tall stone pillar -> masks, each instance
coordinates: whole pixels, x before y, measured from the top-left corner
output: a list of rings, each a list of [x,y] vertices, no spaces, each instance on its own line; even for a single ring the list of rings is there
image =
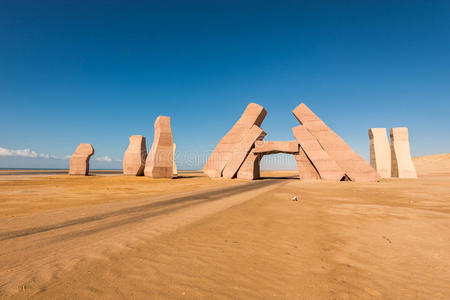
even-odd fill
[[[393,128],[390,130],[391,146],[392,173],[392,177],[405,178],[417,178],[416,170],[411,157],[408,129],[409,128],[403,127],[399,128]]]
[[[370,140],[370,161],[371,165],[378,173],[382,178],[391,178],[391,152],[387,135],[387,131],[386,128],[371,128],[368,132]]]
[[[173,178],[173,137],[171,127],[171,121],[170,117],[164,116],[159,116],[156,120],[154,125],[155,129],[155,133],[153,143],[149,155],[147,156],[144,173],[147,176],[154,178]]]
[[[123,163],[123,171],[124,175],[133,176],[140,176],[144,175],[145,160],[147,156],[146,141],[145,137],[141,135],[134,135],[129,137],[129,145],[127,149],[124,154]]]

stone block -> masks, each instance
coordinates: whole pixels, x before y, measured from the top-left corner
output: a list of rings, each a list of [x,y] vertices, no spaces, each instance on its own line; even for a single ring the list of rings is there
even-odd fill
[[[87,176],[89,173],[89,162],[90,158],[94,153],[94,149],[92,145],[88,143],[81,143],[77,148],[72,156],[70,160],[70,166],[69,175],[76,175]]]
[[[373,168],[377,171],[381,178],[391,178],[391,152],[386,128],[371,128],[368,132],[369,137],[370,141],[370,163]]]
[[[140,176],[144,175],[145,162],[147,155],[146,140],[144,136],[140,135],[132,135],[129,139],[129,145],[127,149],[124,154],[123,163],[123,174],[129,176]]]

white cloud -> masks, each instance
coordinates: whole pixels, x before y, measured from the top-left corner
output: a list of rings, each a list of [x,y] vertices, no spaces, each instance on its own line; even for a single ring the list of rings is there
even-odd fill
[[[111,162],[112,162],[112,159],[108,156],[102,156],[104,157],[99,157],[95,158],[96,161]]]
[[[0,146],[0,156],[6,156],[25,157],[29,157],[34,158],[38,157],[38,155],[35,151],[31,151],[30,149],[17,150],[2,148]]]
[[[38,153],[35,151],[30,150],[32,149],[24,149],[20,150],[8,149],[0,147],[0,156],[20,157],[33,158],[54,159],[59,160],[64,159],[68,159],[72,156],[67,155],[63,157],[62,158],[55,155],[44,153]]]

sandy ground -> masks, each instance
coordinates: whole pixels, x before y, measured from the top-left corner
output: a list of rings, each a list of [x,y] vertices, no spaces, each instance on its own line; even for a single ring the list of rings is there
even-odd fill
[[[269,179],[252,182],[234,181],[213,181],[216,187],[197,186],[188,192],[182,188],[173,194],[140,199],[124,198],[105,203],[100,200],[94,205],[75,205],[63,209],[49,205],[43,210],[23,209],[19,217],[3,216],[0,222],[0,292],[3,298],[82,299],[115,298],[224,299],[228,298],[287,299],[448,299],[450,295],[450,188],[450,154],[415,159],[420,178],[416,180],[389,179],[379,183],[323,182],[304,182],[294,179]],[[201,176],[185,180],[209,180]],[[264,174],[269,177],[281,175],[273,172]],[[300,201],[290,201],[295,194]]]

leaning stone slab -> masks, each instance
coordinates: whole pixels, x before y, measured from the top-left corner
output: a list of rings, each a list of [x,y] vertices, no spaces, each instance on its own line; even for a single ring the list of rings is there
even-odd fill
[[[344,140],[335,133],[319,118],[303,103],[293,110],[294,115],[301,124],[316,138],[320,145],[330,158],[336,162],[348,177],[351,181],[361,181],[366,182],[379,181],[380,177],[376,171],[361,157],[356,153],[346,144]],[[306,148],[304,149],[307,155],[311,158]],[[312,160],[315,166],[317,167],[314,161]]]
[[[315,137],[307,130],[305,126],[300,125],[292,129],[294,136],[307,156],[314,166],[322,180],[336,181],[340,181],[345,177],[345,173],[333,159],[324,150],[319,143]]]
[[[228,179],[234,178],[245,159],[248,155],[252,148],[254,144],[257,140],[261,140],[266,134],[259,126],[255,125],[243,136],[240,142],[236,143],[232,149],[230,158],[223,170],[223,177]]]
[[[267,113],[263,107],[254,103],[250,103],[245,110],[241,117],[230,130],[219,142],[209,158],[202,171],[208,176],[213,178],[222,176],[222,173],[226,165],[232,159],[232,152],[236,144],[240,143],[243,137],[249,132],[253,125],[260,126],[262,123]]]
[[[382,178],[391,178],[391,152],[387,134],[386,128],[372,128],[368,131],[370,142],[370,161],[371,165],[378,173]]]
[[[87,176],[89,173],[89,162],[90,158],[94,153],[94,149],[92,145],[88,143],[81,143],[77,148],[72,156],[70,160],[70,166],[69,175],[76,175]]]
[[[417,178],[416,170],[411,158],[408,128],[404,127],[399,128],[393,128],[390,130],[391,146],[392,172],[392,177],[405,178]]]
[[[297,141],[257,141],[255,144],[255,148],[254,152],[257,153],[271,154],[284,153],[291,153],[293,154],[298,153],[298,149],[299,147]]]
[[[260,177],[260,161],[263,155],[264,154],[261,154],[255,153],[255,149],[252,149],[252,150],[248,155],[244,161],[237,174],[237,178],[240,179],[254,180]]]
[[[134,135],[129,137],[129,145],[127,149],[124,154],[123,163],[123,174],[129,176],[140,176],[144,175],[145,160],[147,156],[146,141],[145,137],[141,135]]]
[[[155,129],[155,133],[153,143],[149,154],[146,160],[144,174],[147,176],[154,178],[173,178],[173,139],[171,127],[171,121],[170,117],[164,116],[159,116],[156,120],[154,125]]]
[[[320,180],[320,178],[319,174],[314,166],[304,151],[300,146],[299,153],[294,155],[297,165],[299,174],[299,178],[302,180]]]

